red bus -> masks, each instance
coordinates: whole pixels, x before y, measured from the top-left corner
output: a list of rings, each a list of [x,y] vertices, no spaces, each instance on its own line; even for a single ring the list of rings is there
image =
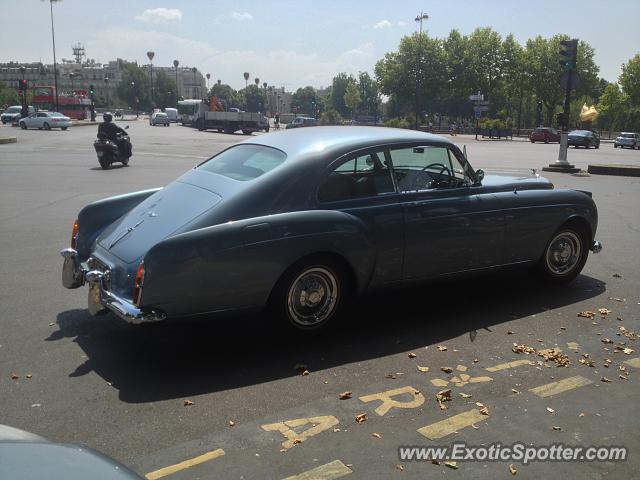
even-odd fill
[[[90,116],[90,112],[91,100],[83,90],[70,93],[58,93],[58,103],[59,107],[57,111],[73,119],[84,120]],[[37,86],[32,89],[32,105],[38,110],[56,111],[55,87],[49,86]]]

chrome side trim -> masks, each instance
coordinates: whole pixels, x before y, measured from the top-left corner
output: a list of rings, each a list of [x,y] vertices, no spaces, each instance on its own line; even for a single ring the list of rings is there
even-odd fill
[[[593,241],[591,246],[590,249],[594,254],[600,253],[601,252],[603,247],[601,242],[597,241]]]

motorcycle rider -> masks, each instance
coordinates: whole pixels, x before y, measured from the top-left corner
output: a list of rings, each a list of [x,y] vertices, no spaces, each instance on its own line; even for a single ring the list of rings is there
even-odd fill
[[[123,137],[127,135],[125,130],[119,127],[112,122],[113,118],[112,114],[106,111],[103,115],[103,123],[100,124],[98,128],[98,135],[100,138],[100,134],[104,134],[106,138],[115,142],[118,146],[122,156],[127,158],[131,156],[131,150],[130,143]]]

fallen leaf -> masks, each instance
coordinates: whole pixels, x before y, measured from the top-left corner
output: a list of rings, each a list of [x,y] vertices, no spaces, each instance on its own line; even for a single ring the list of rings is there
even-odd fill
[[[488,407],[485,406],[479,410],[481,414],[489,416],[489,411]]]
[[[470,394],[468,394],[461,392],[458,394],[464,398],[470,398],[473,396]]]
[[[515,353],[520,353],[529,354],[536,353],[536,350],[532,347],[530,347],[524,344],[521,344],[513,343],[512,347],[512,351]]]
[[[415,353],[411,352],[408,355],[408,357],[412,359],[416,357],[417,355]]]
[[[295,438],[293,441],[293,443],[294,445],[302,443],[302,440],[298,438]]]
[[[309,371],[308,370],[304,370],[302,373],[303,376],[307,376],[309,375]]]
[[[622,275],[618,273],[614,273],[612,276],[614,277],[612,278],[622,278]]]
[[[578,351],[579,349],[579,344],[576,342],[567,342],[567,348],[569,348],[571,350]]]
[[[450,367],[441,367],[440,370],[446,373],[452,373],[453,369]]]
[[[229,422],[229,426],[233,427],[235,424],[235,422],[231,420]]]
[[[623,353],[627,355],[629,355],[633,353],[634,351],[633,349],[626,347],[628,348],[624,348]]]
[[[401,470],[399,471],[404,471],[405,468],[404,465],[398,464],[396,465],[396,469]]]
[[[600,314],[604,316],[610,313],[612,311],[606,308],[599,308],[598,311]]]
[[[30,379],[34,376],[33,375],[29,373],[30,374],[26,374],[26,378],[29,379]]]
[[[462,365],[457,365],[456,370],[462,372],[466,372],[468,368],[466,366]]]
[[[447,351],[447,347],[443,345],[439,345],[438,347],[437,345],[437,350],[440,351]]]
[[[476,406],[480,407],[481,408],[485,406],[483,403],[479,402],[475,402]]]
[[[417,369],[421,372],[425,373],[429,371],[429,367],[419,366],[417,366]]]
[[[326,381],[323,381],[324,384],[328,384],[329,382],[325,380]]]
[[[508,332],[507,330],[507,335],[511,335],[515,333],[514,332],[510,330]]]
[[[441,462],[438,460],[433,459],[432,458],[431,463],[437,465],[441,465]]]
[[[18,374],[14,373],[11,374],[11,379],[16,380],[20,378]]]
[[[601,339],[601,342],[607,344],[612,344],[614,343],[611,339],[604,337],[606,338]]]
[[[453,461],[448,461],[444,462],[444,465],[454,470],[459,468],[457,464],[457,462]]]
[[[335,433],[339,432],[342,430],[339,428],[334,428],[333,431]]]
[[[381,435],[378,433],[374,432],[373,434],[372,432],[372,436],[379,439],[381,438]]]
[[[578,416],[581,418],[585,416],[585,415],[586,414],[581,412]]]
[[[570,362],[569,358],[566,354],[562,353],[560,349],[551,348],[549,349],[543,349],[538,351],[537,355],[543,358],[547,361],[551,360],[555,362],[559,366],[568,366]]]
[[[555,410],[549,407],[547,407],[546,410],[553,415],[554,414],[556,413]]]
[[[346,391],[341,393],[340,392],[339,399],[343,400],[350,399],[352,395],[352,392],[350,391]]]
[[[55,324],[56,323],[53,322],[49,323],[49,326],[54,326]]]
[[[606,383],[611,383],[611,380],[606,377],[602,376],[604,377],[601,377],[601,382]]]
[[[583,312],[578,312],[577,316],[580,317],[586,318],[590,318],[591,319],[595,317],[595,313],[591,311],[581,311]]]
[[[475,364],[479,362],[480,361],[476,358],[471,361]]]
[[[563,429],[559,426],[554,426],[551,428],[555,431],[560,431]]]
[[[183,405],[186,406],[190,406],[194,405],[194,402],[190,400],[184,400],[184,401]]]
[[[358,423],[362,423],[366,421],[367,419],[367,413],[361,413],[355,417],[356,422]]]
[[[518,394],[521,392],[517,390],[512,388],[511,390],[513,392],[511,393]]]
[[[509,464],[508,467],[508,469],[511,475],[515,475],[517,474],[517,470],[515,466],[513,464]]]
[[[561,325],[560,330],[566,330],[566,327],[562,326]]]

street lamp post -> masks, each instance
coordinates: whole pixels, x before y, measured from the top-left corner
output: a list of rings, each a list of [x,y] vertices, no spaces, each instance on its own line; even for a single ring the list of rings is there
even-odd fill
[[[21,118],[28,116],[27,98],[27,90],[23,88],[21,84],[20,88],[21,96],[21,107],[22,105],[21,114]],[[24,83],[26,69],[22,64],[19,68],[21,75],[22,79],[21,83]]]
[[[421,73],[422,55],[421,49],[422,47],[421,43],[422,41],[422,30],[423,20],[427,20],[429,18],[428,14],[421,11],[419,15],[415,19],[416,22],[419,22],[420,26],[418,40],[418,56],[416,68],[415,91],[415,129],[418,130],[419,120],[419,110],[420,106],[419,97],[419,77]]]
[[[212,74],[208,73],[206,75],[206,87],[208,91],[209,89],[209,82],[211,75]]]
[[[53,62],[54,70],[54,77],[55,99],[56,111],[60,110],[59,109],[58,91],[57,74],[57,64],[56,60],[55,39],[54,29],[53,10],[53,3],[61,0],[50,0],[50,12],[51,24],[52,38],[53,56],[54,64]]]
[[[71,92],[73,95],[74,91],[74,82],[73,84],[75,74],[72,72],[68,74],[71,82]]]
[[[152,62],[155,55],[156,54],[152,51],[148,51],[147,54],[148,59],[149,57],[150,65],[150,76],[151,92],[150,96],[151,102],[151,107],[153,108],[154,107],[153,82],[153,64]]]
[[[197,68],[193,66],[191,70],[193,74],[194,96],[195,97],[197,98],[199,93],[199,90],[196,83],[196,76]]]
[[[105,100],[106,104],[105,107],[108,111],[109,101],[109,97],[108,84],[109,80],[106,76],[104,79],[105,91]]]
[[[136,112],[136,119],[140,118],[139,117],[139,100],[136,88],[136,85],[134,81],[132,81],[131,84],[134,95],[135,108]]]
[[[173,63],[175,71],[176,94],[176,107],[179,100],[179,96],[180,96],[179,92],[178,81],[178,70],[179,62],[177,59],[173,61]]]

